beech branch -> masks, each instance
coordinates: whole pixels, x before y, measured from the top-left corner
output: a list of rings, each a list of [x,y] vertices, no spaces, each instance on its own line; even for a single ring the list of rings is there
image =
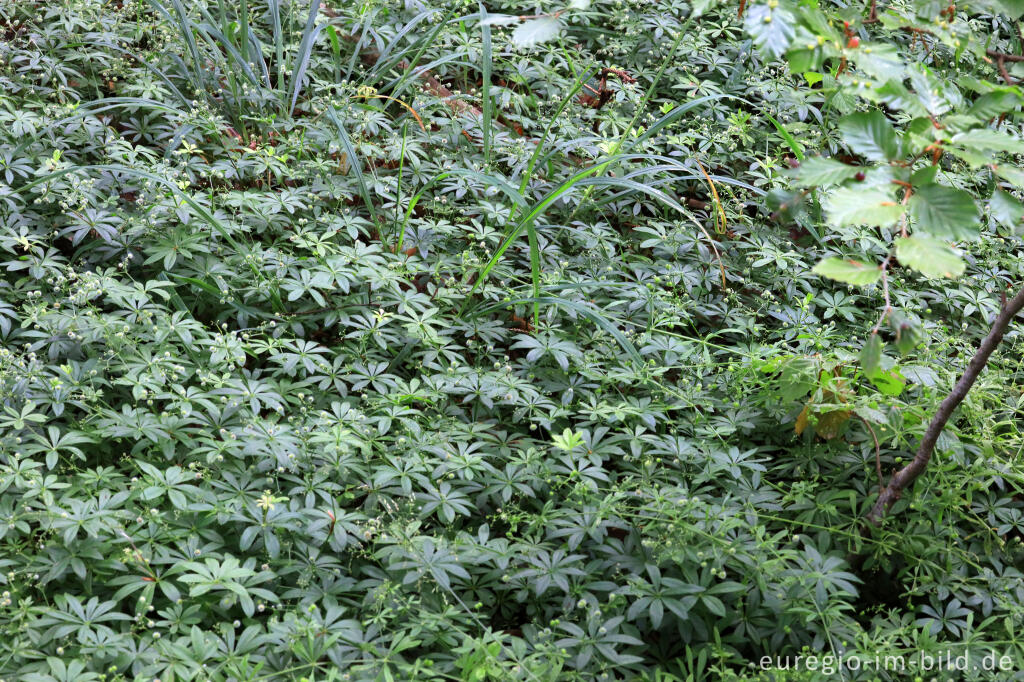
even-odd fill
[[[893,475],[887,486],[883,489],[866,519],[869,524],[877,526],[894,503],[899,500],[904,490],[912,484],[925,470],[932,456],[937,440],[956,408],[960,405],[987,364],[991,355],[1001,342],[1014,317],[1024,309],[1024,287],[1012,299],[1004,300],[999,313],[996,317],[988,334],[982,341],[967,367],[952,390],[941,403],[925,432],[913,460]]]

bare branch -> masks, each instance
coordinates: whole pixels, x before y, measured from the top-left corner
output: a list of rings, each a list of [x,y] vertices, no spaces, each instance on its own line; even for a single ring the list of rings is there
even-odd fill
[[[1013,318],[1024,309],[1024,287],[1014,297],[1005,303],[996,317],[988,334],[981,343],[958,382],[942,402],[926,430],[913,460],[893,475],[889,483],[880,494],[866,520],[869,524],[877,526],[890,508],[901,496],[904,490],[914,482],[925,470],[932,456],[937,440],[954,411],[963,401],[983,369],[987,364],[991,355],[1001,342]]]

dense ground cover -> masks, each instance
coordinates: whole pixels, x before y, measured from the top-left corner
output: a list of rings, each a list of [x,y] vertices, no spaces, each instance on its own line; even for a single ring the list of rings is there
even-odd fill
[[[909,461],[926,426],[1004,303],[1020,287],[1022,43],[1019,2],[705,2],[610,0],[559,2],[215,2],[62,0],[0,3],[0,400],[0,676],[9,680],[661,680],[759,678],[762,656],[969,655],[1007,657],[1009,669],[954,674],[1003,680],[1024,669],[1022,338],[1013,328],[941,435],[928,469],[875,526],[863,522],[888,476]],[[897,672],[845,670],[846,679],[899,678]],[[820,679],[824,672],[777,672],[769,679]]]

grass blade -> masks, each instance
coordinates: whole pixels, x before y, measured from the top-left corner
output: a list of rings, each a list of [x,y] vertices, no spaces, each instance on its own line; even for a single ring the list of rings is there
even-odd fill
[[[185,42],[193,63],[193,70],[186,70],[185,74],[197,90],[206,90],[205,69],[194,34],[194,24],[187,16],[186,11],[179,0],[171,0],[175,15],[173,18],[170,14],[158,0],[149,0],[150,4],[157,8],[178,30]]]
[[[240,7],[239,11],[240,17],[240,22],[241,38],[239,42],[240,54],[244,64],[249,65],[249,50],[250,42],[249,38],[250,34],[248,0],[240,0]]]
[[[290,104],[287,115],[292,116],[302,86],[302,82],[309,64],[313,47],[322,27],[317,27],[316,20],[320,6],[320,0],[312,0],[309,12],[298,51],[293,60],[291,69],[292,75]]]
[[[550,205],[586,178],[605,169],[615,159],[610,159],[577,173],[548,194],[532,208],[516,226],[506,233],[505,239],[485,266],[480,270],[477,279],[468,295],[471,296],[494,268],[517,237],[525,230],[528,234],[530,250],[531,274],[534,297],[540,296],[540,257],[536,232],[535,221]],[[534,312],[535,323],[539,313],[539,304],[535,304]]]
[[[481,98],[481,105],[482,117],[481,121],[484,161],[485,167],[489,167],[491,160],[491,131],[493,111],[493,104],[490,97],[490,89],[492,74],[492,50],[491,31],[489,25],[482,25],[482,63]],[[486,15],[486,11],[481,1],[479,5],[482,20]]]
[[[391,68],[403,60],[404,55],[417,48],[415,55],[408,59],[404,69],[404,73],[384,90],[394,88],[393,95],[398,96],[401,91],[397,86],[413,77],[413,71],[426,51],[433,43],[455,11],[454,9],[448,11],[444,18],[438,22],[432,31],[423,35],[409,47],[397,54],[388,61],[379,60],[363,83],[371,86],[376,82]]]
[[[283,36],[280,12],[280,0],[268,0],[268,12],[270,16],[275,54],[276,76],[275,85],[280,88],[284,80],[284,70],[285,66],[284,59]]]
[[[375,207],[370,197],[369,190],[364,177],[360,163],[350,139],[334,108],[328,109],[328,114],[338,131],[340,141],[350,161],[349,166],[353,169],[358,185],[361,196],[371,216],[371,220],[376,228],[380,229]]]
[[[520,185],[520,193],[525,194],[528,183],[538,159],[545,146],[545,142],[555,122],[574,99],[594,72],[588,71],[577,78],[574,85],[563,99],[555,113],[549,120],[542,135],[537,142],[535,150],[528,163],[527,168],[523,175]]]
[[[438,10],[434,9],[429,9],[419,14],[402,27],[394,36],[391,40],[383,49],[378,56],[374,71],[378,68],[386,69],[389,63],[397,63],[397,60],[389,60],[390,55],[402,38],[408,34],[422,21],[435,14]]]

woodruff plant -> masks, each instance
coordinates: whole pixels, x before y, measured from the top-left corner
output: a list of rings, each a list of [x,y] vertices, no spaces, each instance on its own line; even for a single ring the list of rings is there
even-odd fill
[[[996,283],[1022,279],[1018,246],[992,208],[1015,205],[1017,154],[990,146],[1015,140],[1020,52],[1008,15],[988,6],[869,5],[613,0],[570,2],[127,2],[0,3],[0,677],[31,682],[161,680],[726,680],[780,677],[756,670],[763,656],[991,653],[1024,661],[1024,551],[1020,336],[980,338],[1000,303]],[[907,465],[907,450],[928,431],[940,456],[892,508],[900,522],[861,532],[884,473]],[[863,263],[875,283],[853,287],[813,274],[816,263],[834,256]],[[935,411],[978,341],[989,368]],[[906,354],[859,364],[866,329]],[[775,24],[796,70],[746,31]],[[528,48],[515,44],[516,30],[543,18],[559,27]],[[869,226],[841,198],[860,191],[875,197]],[[895,75],[887,87],[857,61],[874,53]],[[1011,299],[993,330],[1010,329]],[[879,322],[886,284],[893,312]],[[957,214],[932,206],[950,196]]]

